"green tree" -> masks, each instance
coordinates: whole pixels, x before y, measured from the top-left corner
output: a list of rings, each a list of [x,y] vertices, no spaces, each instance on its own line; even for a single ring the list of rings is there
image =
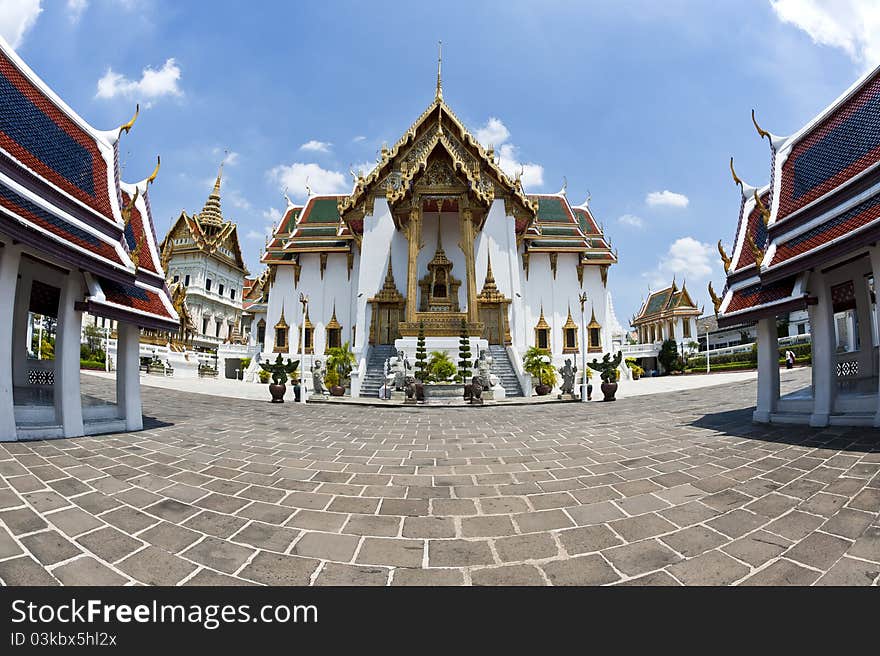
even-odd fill
[[[328,372],[335,371],[342,380],[346,380],[350,377],[350,373],[356,363],[356,360],[350,346],[350,342],[346,341],[341,347],[333,347],[326,350]]]
[[[667,339],[662,344],[658,356],[658,360],[666,372],[669,373],[676,370],[680,359],[676,342],[672,339]]]
[[[455,375],[456,371],[455,365],[448,355],[448,354],[442,351],[435,351],[431,353],[431,357],[427,367],[427,372],[430,380],[437,382],[443,382]]]
[[[424,323],[420,321],[417,342],[416,354],[415,357],[416,361],[414,374],[417,379],[422,382],[426,382],[427,372],[427,356],[424,329]]]
[[[461,377],[466,383],[471,376],[471,354],[469,336],[466,321],[462,318],[461,323],[458,370]]]

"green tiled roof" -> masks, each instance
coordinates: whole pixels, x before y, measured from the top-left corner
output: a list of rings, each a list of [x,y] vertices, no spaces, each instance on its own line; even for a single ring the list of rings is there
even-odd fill
[[[307,225],[301,228],[299,236],[335,236],[337,233],[337,227],[315,227]]]
[[[578,236],[575,226],[543,226],[541,232],[545,235],[551,236],[555,235],[574,236]]]
[[[669,297],[668,294],[670,290],[663,290],[662,292],[654,293],[648,303],[645,314],[652,314],[660,311],[665,307]]]
[[[306,219],[308,223],[338,223],[340,219],[338,209],[337,200],[334,196],[333,198],[325,198],[317,199],[312,202],[310,210]]]
[[[558,198],[551,198],[539,197],[538,221],[543,222],[559,222],[563,223],[571,221],[568,215],[564,208],[562,201]]]

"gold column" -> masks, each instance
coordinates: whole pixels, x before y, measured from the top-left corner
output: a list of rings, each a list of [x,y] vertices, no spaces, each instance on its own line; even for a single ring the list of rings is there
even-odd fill
[[[477,323],[479,319],[478,310],[476,276],[475,271],[474,240],[475,238],[472,213],[470,209],[464,209],[461,213],[461,242],[460,246],[465,256],[466,267],[467,289],[468,322]]]
[[[420,247],[422,222],[421,207],[414,207],[410,212],[410,218],[407,228],[408,250],[407,294],[406,303],[406,321],[413,324],[416,320],[418,290],[417,279],[417,260]]]

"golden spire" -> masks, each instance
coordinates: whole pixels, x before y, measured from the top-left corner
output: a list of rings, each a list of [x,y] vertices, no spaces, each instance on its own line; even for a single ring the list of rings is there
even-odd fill
[[[730,162],[730,170],[733,177],[734,183],[739,186],[742,191],[743,188],[743,182],[738,176],[734,168],[734,159],[731,155]]]
[[[222,162],[212,191],[199,215],[199,223],[206,225],[212,225],[217,226],[221,225],[223,221],[220,198],[220,192],[223,168]]]
[[[442,87],[442,41],[438,41],[438,67],[437,71],[436,94],[435,99],[441,101],[443,100]]]

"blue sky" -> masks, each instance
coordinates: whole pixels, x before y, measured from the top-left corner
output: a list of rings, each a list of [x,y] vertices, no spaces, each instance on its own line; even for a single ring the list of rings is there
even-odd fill
[[[592,194],[591,206],[621,255],[609,278],[619,319],[626,323],[648,289],[678,277],[705,303],[707,279],[723,280],[714,243],[732,241],[739,200],[727,166],[732,154],[740,177],[754,185],[764,184],[769,177],[769,149],[752,128],[749,110],[756,108],[762,126],[777,134],[791,134],[835,98],[880,57],[880,8],[867,0],[692,1],[540,2],[448,0],[444,3],[256,0],[251,1],[99,0],[0,0],[0,33],[16,45],[20,54],[66,101],[97,128],[111,128],[128,120],[137,101],[142,115],[119,149],[126,180],[146,178],[160,153],[163,168],[150,196],[158,231],[163,233],[182,209],[198,212],[225,157],[224,214],[238,223],[247,262],[255,273],[266,230],[280,215],[283,188],[297,201],[305,195],[305,177],[317,193],[350,190],[349,168],[369,167],[384,142],[393,143],[433,99],[438,39],[443,39],[444,97],[465,124],[500,151],[508,167],[524,166],[527,192],[556,192],[565,177],[573,204]]]

